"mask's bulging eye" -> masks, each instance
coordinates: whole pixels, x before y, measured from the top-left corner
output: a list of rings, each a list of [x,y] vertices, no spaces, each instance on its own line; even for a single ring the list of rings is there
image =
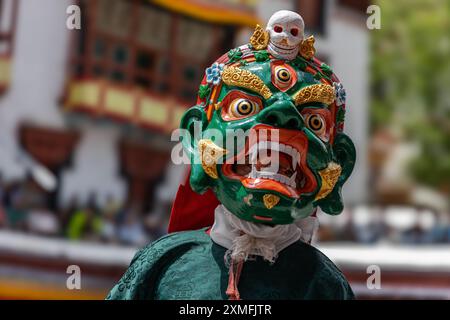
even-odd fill
[[[255,102],[248,99],[242,98],[238,98],[240,99],[235,99],[230,105],[229,111],[231,116],[235,118],[241,118],[251,116],[255,114],[260,111],[260,106]]]
[[[296,37],[297,35],[298,37],[299,31],[297,28],[292,28],[290,32],[291,32],[292,36]]]
[[[225,96],[219,106],[221,106],[221,111],[220,111],[223,121],[231,121],[243,119],[253,116],[258,113],[263,109],[263,104],[260,98],[237,90],[233,90]]]
[[[306,121],[308,128],[315,132],[317,135],[321,135],[325,129],[325,123],[323,119],[320,115],[314,114],[312,114],[307,117],[307,121]]]
[[[319,109],[317,108],[306,108],[301,111],[301,113],[305,121],[305,126],[320,139],[325,142],[329,142],[330,135],[334,127],[332,120],[332,114],[328,109],[324,108]]]

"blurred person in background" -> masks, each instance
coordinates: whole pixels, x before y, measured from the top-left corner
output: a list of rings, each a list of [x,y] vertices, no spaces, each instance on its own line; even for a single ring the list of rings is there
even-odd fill
[[[60,209],[60,214],[59,214],[62,233],[63,234],[60,235],[65,236],[65,232],[67,229],[70,221],[73,216],[77,211],[80,206],[80,202],[78,197],[77,195],[73,195],[69,201],[69,202],[67,206]]]
[[[152,241],[157,239],[166,234],[167,234],[167,229],[173,200],[175,197],[178,186],[177,182],[180,180],[180,176],[183,176],[185,167],[172,165],[168,169],[168,173],[164,181],[158,185],[155,196],[155,200],[153,202],[143,220],[145,229]]]
[[[4,200],[4,187],[5,187],[2,173],[0,171],[0,228],[2,228],[6,227],[7,221],[7,216],[5,211]]]
[[[17,180],[11,182],[6,186],[5,190],[4,199],[4,203],[7,219],[7,224],[9,228],[16,230],[26,230],[25,225],[26,217],[25,198],[23,192],[23,183]]]
[[[101,226],[102,221],[98,214],[98,208],[95,201],[95,195],[93,192],[90,196],[86,206],[77,210],[71,218],[68,225],[67,230],[67,237],[71,240],[97,240],[100,238]]]
[[[166,217],[163,215],[159,213],[149,213],[144,217],[144,221],[143,221],[146,232],[149,236],[151,238],[151,242],[161,237],[167,233],[167,226],[168,222]]]
[[[423,238],[423,242],[428,244],[433,243],[450,243],[450,226],[448,222],[445,218],[446,213],[440,213],[433,211],[434,219],[434,223],[433,225]]]
[[[0,209],[0,228],[6,228],[7,226],[7,215],[3,206],[1,204]]]
[[[41,186],[38,182],[37,182],[29,175],[22,183],[21,195],[23,203],[23,207],[26,212],[25,223],[27,231],[37,234],[44,235],[54,236],[60,233],[60,223],[59,218],[55,211],[51,208],[48,194]]]
[[[417,222],[412,226],[412,227],[404,231],[401,235],[401,243],[410,244],[420,244],[424,242],[425,234],[425,233],[421,225]]]
[[[96,192],[91,192],[88,197],[87,202],[87,207],[89,207],[94,213],[96,215],[100,214],[100,209],[98,203],[98,196]]]
[[[102,241],[107,242],[113,242],[113,243],[117,242],[117,216],[119,212],[121,206],[119,202],[115,200],[112,195],[108,195],[106,202],[103,209],[101,218],[102,220],[100,233]]]
[[[45,207],[41,206],[28,209],[28,212],[26,220],[26,226],[28,231],[37,234],[41,235],[54,236],[59,235],[61,230],[60,222],[56,214],[49,209]]]
[[[5,184],[4,183],[3,175],[0,171],[0,205],[4,206],[3,205],[3,200]]]
[[[142,246],[148,242],[148,238],[145,232],[141,219],[141,214],[138,205],[131,204],[129,208],[125,212],[122,223],[118,227],[118,236],[119,240],[122,244],[129,245],[133,245]]]

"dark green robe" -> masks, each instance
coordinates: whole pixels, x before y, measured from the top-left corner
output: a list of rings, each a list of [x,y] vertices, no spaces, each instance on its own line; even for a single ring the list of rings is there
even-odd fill
[[[125,274],[108,295],[107,299],[227,299],[226,290],[228,283],[228,269],[224,262],[225,248],[214,243],[204,229],[202,230],[173,233],[163,237],[137,252]],[[308,244],[298,241],[281,251],[275,263],[271,264],[260,257],[244,263],[238,287],[242,299],[353,299],[354,295],[346,279],[337,267],[324,255],[318,250]]]

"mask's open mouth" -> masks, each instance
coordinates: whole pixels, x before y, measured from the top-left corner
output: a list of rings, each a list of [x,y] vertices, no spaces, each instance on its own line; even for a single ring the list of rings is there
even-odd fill
[[[253,189],[260,189],[274,191],[278,192],[292,198],[299,198],[301,194],[313,192],[318,185],[313,174],[306,164],[306,156],[308,149],[308,140],[302,131],[296,130],[278,129],[264,125],[257,125],[252,129],[255,134],[252,138],[247,139],[244,149],[236,156],[232,159],[228,159],[222,167],[222,171],[225,176],[234,179],[239,179],[246,188]],[[278,130],[278,135],[272,134],[273,130]],[[258,134],[263,129],[265,131],[263,135]],[[249,141],[253,142],[251,146]]]

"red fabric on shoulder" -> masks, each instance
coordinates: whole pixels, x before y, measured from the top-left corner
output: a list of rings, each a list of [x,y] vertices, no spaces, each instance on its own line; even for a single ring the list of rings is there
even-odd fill
[[[184,183],[180,184],[175,200],[172,207],[168,230],[169,233],[181,231],[195,230],[210,226],[214,223],[214,209],[220,204],[215,195],[210,189],[202,195],[195,193],[192,189],[189,182],[189,174],[187,174]]]

